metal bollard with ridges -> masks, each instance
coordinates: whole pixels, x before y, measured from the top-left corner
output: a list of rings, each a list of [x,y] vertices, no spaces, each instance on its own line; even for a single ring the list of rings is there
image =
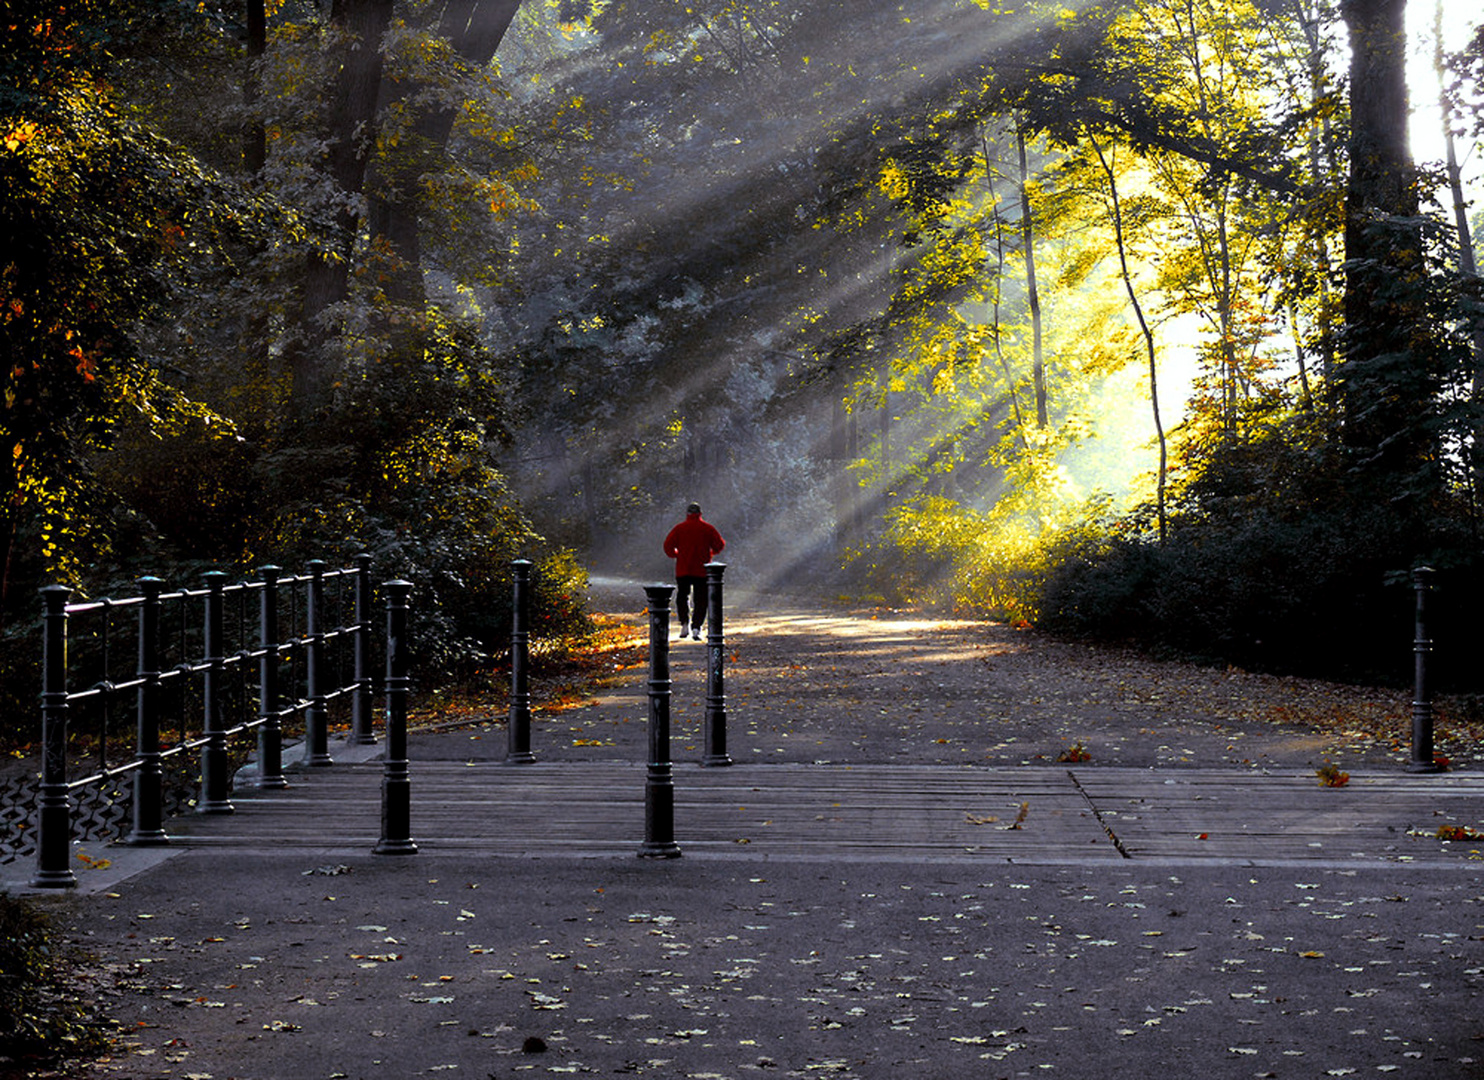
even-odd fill
[[[727,751],[727,723],[724,682],[723,593],[723,576],[727,565],[711,561],[706,566],[708,598],[707,683],[704,729],[704,753],[701,764],[706,767],[722,767],[734,764]]]
[[[309,578],[306,602],[305,657],[307,706],[305,712],[305,765],[317,767],[333,765],[328,746],[328,710],[323,680],[326,664],[324,635],[321,629],[323,600],[323,575],[327,564],[321,559],[308,562]]]
[[[372,557],[362,552],[355,557],[356,567],[354,578],[354,614],[353,651],[355,687],[352,698],[352,719],[350,743],[360,745],[374,745],[377,741],[373,728],[373,713],[371,675],[371,637],[372,587],[370,576]]]
[[[407,754],[407,712],[410,689],[408,676],[407,633],[409,602],[412,586],[410,582],[397,580],[386,583],[387,603],[386,674],[385,686],[386,708],[381,838],[372,853],[380,855],[404,855],[416,853],[418,849],[410,834],[410,778]]]
[[[260,625],[259,716],[262,721],[258,730],[258,787],[264,789],[278,789],[288,786],[282,771],[282,727],[279,712],[279,675],[280,653],[278,607],[278,578],[282,568],[269,564],[260,570],[263,584],[260,599]]]
[[[162,580],[151,575],[138,579],[143,599],[139,617],[139,645],[136,752],[140,764],[134,775],[133,805],[133,829],[127,841],[132,846],[155,846],[167,844],[169,839],[163,828],[162,787],[162,757],[160,745],[159,705],[161,676],[159,632]]]
[[[1432,700],[1428,671],[1428,665],[1432,647],[1427,618],[1427,598],[1432,589],[1432,583],[1435,572],[1430,568],[1422,567],[1414,570],[1413,577],[1416,599],[1416,613],[1414,647],[1414,692],[1412,706],[1412,734],[1411,757],[1407,771],[1415,773],[1429,773],[1441,771],[1435,759]]]
[[[71,805],[66,778],[66,752],[69,705],[67,698],[67,602],[72,590],[65,586],[53,585],[41,589],[44,606],[43,620],[42,715],[43,766],[37,806],[37,869],[30,883],[37,888],[69,888],[77,886],[78,881],[70,866]]]
[[[669,665],[669,606],[675,590],[670,584],[645,586],[649,617],[649,671],[648,760],[645,790],[645,838],[638,855],[651,858],[674,858],[682,855],[674,834],[674,801],[673,768],[670,756],[670,709],[671,683]]]
[[[530,590],[533,563],[525,559],[515,559],[511,564],[513,575],[512,598],[511,675],[506,764],[531,764],[536,760],[531,748],[531,697],[529,685]]]
[[[203,703],[203,733],[206,740],[201,749],[201,788],[197,811],[206,814],[232,814],[235,809],[229,798],[230,780],[230,765],[220,700],[225,674],[225,661],[222,654],[224,589],[226,574],[218,570],[206,573],[206,594],[204,600],[203,644],[205,653],[202,691]]]

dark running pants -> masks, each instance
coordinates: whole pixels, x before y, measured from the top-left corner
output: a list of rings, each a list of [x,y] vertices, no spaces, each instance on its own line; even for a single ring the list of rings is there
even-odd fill
[[[680,628],[690,627],[699,630],[705,622],[708,606],[707,578],[700,576],[677,576],[676,605]],[[694,618],[690,618],[692,605],[694,609]]]

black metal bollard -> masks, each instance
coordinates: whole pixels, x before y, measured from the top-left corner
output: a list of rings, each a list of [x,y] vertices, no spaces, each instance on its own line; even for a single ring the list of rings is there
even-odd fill
[[[407,712],[410,689],[408,676],[407,637],[409,601],[412,586],[409,581],[397,580],[386,583],[387,603],[386,673],[385,686],[386,708],[386,742],[382,791],[382,814],[381,837],[372,853],[380,855],[406,855],[416,853],[418,849],[410,834],[410,779],[407,755]]]
[[[371,675],[371,632],[372,592],[370,573],[372,558],[368,553],[355,556],[356,568],[354,579],[354,616],[355,628],[353,635],[355,688],[352,699],[352,719],[350,743],[360,745],[374,745],[377,740],[373,730],[373,713]]]
[[[261,720],[258,730],[258,787],[264,789],[284,788],[288,783],[282,772],[282,734],[279,710],[279,662],[278,578],[281,568],[269,564],[261,569],[262,585],[260,606],[259,716]]]
[[[66,751],[69,704],[67,698],[67,602],[72,590],[59,584],[42,588],[43,609],[42,718],[43,766],[38,796],[37,823],[38,832],[37,867],[30,884],[40,888],[69,888],[77,886],[78,881],[70,866],[70,804],[66,775]]]
[[[227,745],[220,705],[220,699],[225,673],[225,662],[222,654],[224,587],[226,575],[218,570],[206,573],[206,595],[204,601],[203,645],[204,649],[203,696],[203,733],[206,740],[201,749],[201,791],[196,812],[210,814],[230,814],[235,810],[229,798],[230,781]]]
[[[323,679],[325,664],[324,636],[321,630],[323,595],[323,575],[326,564],[323,560],[311,560],[308,564],[310,579],[308,583],[306,603],[305,653],[306,659],[305,764],[316,767],[332,765],[333,761],[328,749],[328,709],[323,687]]]
[[[138,579],[143,598],[139,619],[139,647],[137,707],[136,754],[140,764],[134,775],[133,806],[133,828],[127,842],[134,846],[155,846],[167,844],[169,839],[163,828],[162,787],[162,759],[159,735],[160,659],[159,648],[160,598],[164,582],[152,575]]]
[[[531,699],[529,679],[530,594],[532,561],[517,558],[511,563],[513,574],[510,701],[508,716],[508,747],[505,762],[509,764],[530,764],[537,760],[531,750]]]
[[[704,754],[701,763],[704,767],[731,766],[733,762],[727,751],[727,724],[724,683],[723,592],[723,576],[727,564],[713,562],[706,564],[708,599],[708,626],[707,649],[708,653],[707,690],[704,729]]]
[[[1415,675],[1412,708],[1412,746],[1408,772],[1429,773],[1441,771],[1435,759],[1433,740],[1434,731],[1431,692],[1428,674],[1428,662],[1432,647],[1427,618],[1427,599],[1435,572],[1431,568],[1424,567],[1413,570],[1413,579],[1416,598],[1416,614],[1414,648]]]
[[[671,685],[669,663],[669,607],[676,586],[659,584],[645,587],[650,623],[648,696],[649,700],[648,737],[649,754],[645,791],[645,839],[638,854],[642,857],[659,858],[676,858],[682,853],[674,837],[674,800],[673,769],[670,757],[670,707]]]

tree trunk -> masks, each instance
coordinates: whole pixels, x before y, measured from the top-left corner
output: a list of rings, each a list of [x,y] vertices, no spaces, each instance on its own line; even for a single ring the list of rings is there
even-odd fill
[[[242,93],[245,118],[240,134],[243,177],[247,186],[258,190],[264,182],[263,172],[267,161],[267,133],[260,105],[262,95],[260,65],[266,50],[267,34],[265,0],[247,0]],[[266,376],[265,385],[277,385],[281,370],[271,347],[274,331],[274,313],[268,304],[252,303],[244,314],[242,332],[238,335],[237,348],[244,373],[253,372]],[[252,246],[255,256],[261,256],[268,246],[264,240],[255,240]],[[272,424],[279,418],[266,416],[262,420]]]
[[[895,484],[894,463],[892,439],[893,411],[892,407],[890,383],[891,376],[889,370],[884,374],[887,384],[883,389],[878,417],[879,426],[878,430],[881,470],[880,508],[877,517],[883,520],[891,505]]]
[[[1016,435],[1023,450],[1028,445],[1024,428],[1025,424],[1016,382],[1003,348],[1003,335],[1001,329],[1001,308],[1006,257],[1006,244],[1004,234],[1004,220],[1000,212],[998,196],[995,188],[988,137],[981,131],[981,142],[984,156],[986,182],[995,227],[996,267],[991,279],[994,283],[993,324],[995,354],[1006,379],[1007,391],[1015,420]]]
[[[259,75],[256,66],[263,56],[266,48],[266,16],[264,0],[247,0],[246,71],[244,75],[243,96],[248,116],[242,135],[243,172],[248,178],[257,179],[266,163],[266,132],[264,123],[256,108],[260,96]]]
[[[383,67],[382,41],[394,10],[392,0],[335,0],[330,14],[331,33],[338,38],[339,68],[329,108],[328,147],[322,167],[326,179],[341,204],[325,249],[313,251],[307,259],[298,339],[290,353],[295,414],[303,421],[321,410],[327,403],[336,358],[332,347],[339,329],[331,309],[347,298],[350,262],[361,223],[353,205],[363,189],[369,153],[375,142],[375,113]]]
[[[1314,277],[1319,297],[1320,339],[1320,373],[1327,388],[1334,375],[1337,351],[1332,313],[1330,252],[1325,230],[1318,229],[1315,236]],[[1323,50],[1320,21],[1320,6],[1310,11],[1305,0],[1295,0],[1295,10],[1308,46],[1309,106],[1318,109],[1330,91],[1330,76]],[[1322,189],[1338,172],[1336,141],[1329,109],[1322,109],[1323,119],[1320,128],[1310,128],[1309,151],[1312,182]]]
[[[1435,48],[1434,65],[1439,82],[1442,131],[1445,143],[1445,162],[1459,248],[1459,269],[1462,276],[1469,278],[1477,276],[1477,264],[1452,123],[1453,111],[1445,90],[1446,82],[1443,43],[1443,0],[1435,0],[1434,23]],[[1484,327],[1476,323],[1472,336],[1473,370],[1471,400],[1474,410],[1470,471],[1475,507],[1484,499]]]
[[[1432,407],[1428,328],[1420,287],[1424,270],[1416,221],[1418,198],[1408,142],[1408,94],[1406,82],[1405,0],[1343,0],[1342,11],[1349,28],[1352,55],[1350,73],[1351,135],[1345,233],[1347,264],[1345,304],[1346,340],[1340,371],[1344,442],[1375,475],[1393,478],[1414,472],[1428,460],[1431,448],[1421,426]]]
[[[1313,414],[1313,394],[1306,356],[1307,351],[1301,331],[1296,301],[1290,296],[1287,304],[1288,320],[1293,342],[1295,359],[1300,382],[1302,411],[1307,414]]]
[[[1220,331],[1220,352],[1222,367],[1222,424],[1227,436],[1235,436],[1238,426],[1239,384],[1240,380],[1233,306],[1232,262],[1226,205],[1227,193],[1224,188],[1213,196],[1217,209],[1216,222],[1220,279],[1212,284],[1217,288],[1217,312]]]
[[[832,413],[827,452],[829,463],[829,482],[834,520],[834,539],[836,548],[842,551],[854,541],[858,535],[860,491],[849,467],[857,455],[856,413],[847,409],[840,390],[832,395]]]
[[[457,115],[452,108],[431,105],[414,118],[411,135],[387,174],[373,178],[369,206],[371,234],[382,242],[393,257],[386,293],[390,300],[421,312],[427,300],[421,265],[420,228],[425,204],[423,178],[443,155]],[[473,69],[488,66],[515,16],[521,0],[447,0],[437,18],[436,33],[450,42],[453,51]],[[397,99],[406,100],[415,96],[420,88],[409,81],[397,88]]]
[[[1023,131],[1017,126],[1016,134],[1020,176],[1021,219],[1027,279],[1028,302],[1032,324],[1033,346],[1033,378],[1038,427],[1045,429],[1049,423],[1047,393],[1044,364],[1041,308],[1035,270],[1033,217],[1029,193],[1029,176]]]
[[[1108,180],[1116,244],[1122,278],[1145,342],[1148,364],[1150,396],[1153,422],[1158,442],[1159,456],[1156,490],[1157,525],[1159,544],[1165,543],[1167,526],[1166,495],[1168,460],[1167,442],[1159,405],[1155,339],[1133,285],[1127,257],[1127,248],[1121,209],[1121,202],[1112,165],[1105,155],[1096,138],[1089,132],[1088,137]]]

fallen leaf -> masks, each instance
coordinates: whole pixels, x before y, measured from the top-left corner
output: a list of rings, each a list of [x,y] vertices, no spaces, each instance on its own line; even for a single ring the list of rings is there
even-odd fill
[[[1437,839],[1447,841],[1473,841],[1484,840],[1484,834],[1469,827],[1454,825],[1446,825],[1438,827],[1437,834]]]

